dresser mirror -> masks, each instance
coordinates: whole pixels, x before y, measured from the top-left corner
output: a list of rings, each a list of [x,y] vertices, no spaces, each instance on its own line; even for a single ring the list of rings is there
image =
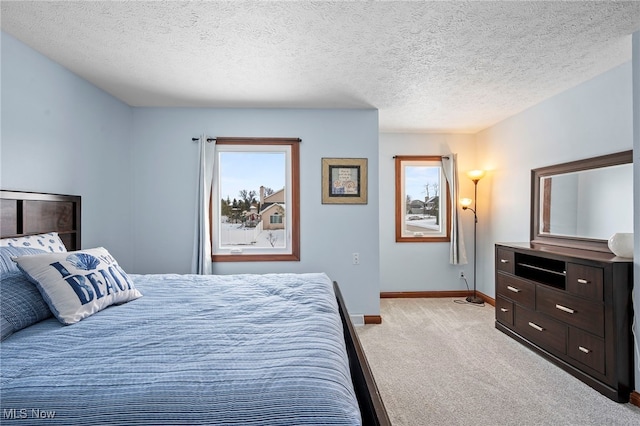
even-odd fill
[[[531,170],[531,238],[533,242],[610,252],[607,243],[610,236],[619,232],[633,232],[633,163],[632,150],[618,153],[535,169]]]

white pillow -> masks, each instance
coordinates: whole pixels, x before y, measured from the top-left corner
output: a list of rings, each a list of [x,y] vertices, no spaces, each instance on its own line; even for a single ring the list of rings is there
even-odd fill
[[[0,246],[22,247],[26,247],[38,249],[50,252],[66,252],[67,250],[63,242],[60,238],[57,232],[53,232],[49,233],[28,236],[12,238],[6,238],[0,239]]]
[[[92,249],[62,253],[51,253],[21,256],[12,258],[19,267],[38,288],[49,308],[60,322],[66,325],[73,324],[113,304],[121,304],[142,296],[140,292],[135,288],[131,280],[105,248],[100,247]]]

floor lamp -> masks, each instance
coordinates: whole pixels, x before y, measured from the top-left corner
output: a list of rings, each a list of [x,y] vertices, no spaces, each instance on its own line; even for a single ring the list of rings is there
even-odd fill
[[[483,299],[477,296],[476,287],[476,279],[477,275],[476,260],[477,246],[476,242],[477,224],[477,186],[478,182],[486,173],[482,170],[474,170],[467,172],[467,176],[474,182],[474,200],[467,198],[465,198],[460,201],[463,211],[468,209],[472,211],[474,215],[474,252],[473,261],[474,265],[473,288],[473,295],[468,296],[466,299],[467,302],[477,304],[482,304],[484,303]],[[471,208],[470,206],[473,201],[475,207]]]

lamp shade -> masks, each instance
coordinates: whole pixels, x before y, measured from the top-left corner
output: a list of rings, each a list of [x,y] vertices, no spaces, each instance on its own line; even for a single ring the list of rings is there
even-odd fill
[[[473,200],[469,198],[463,198],[460,200],[460,204],[461,204],[463,208],[467,208],[471,205]]]
[[[467,172],[467,176],[472,180],[475,181],[479,181],[485,175],[485,171],[483,170],[472,170]]]

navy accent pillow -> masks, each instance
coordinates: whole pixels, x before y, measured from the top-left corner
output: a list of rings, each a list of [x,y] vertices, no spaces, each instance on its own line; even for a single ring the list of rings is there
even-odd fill
[[[35,254],[42,254],[47,252],[41,249],[24,247],[4,246],[0,248],[0,275],[9,272],[20,272],[20,271],[17,265],[12,259],[12,257]]]
[[[2,273],[0,280],[0,322],[1,340],[5,339],[15,332],[41,321],[52,316],[52,313],[35,285],[29,281],[27,277],[20,271]]]

